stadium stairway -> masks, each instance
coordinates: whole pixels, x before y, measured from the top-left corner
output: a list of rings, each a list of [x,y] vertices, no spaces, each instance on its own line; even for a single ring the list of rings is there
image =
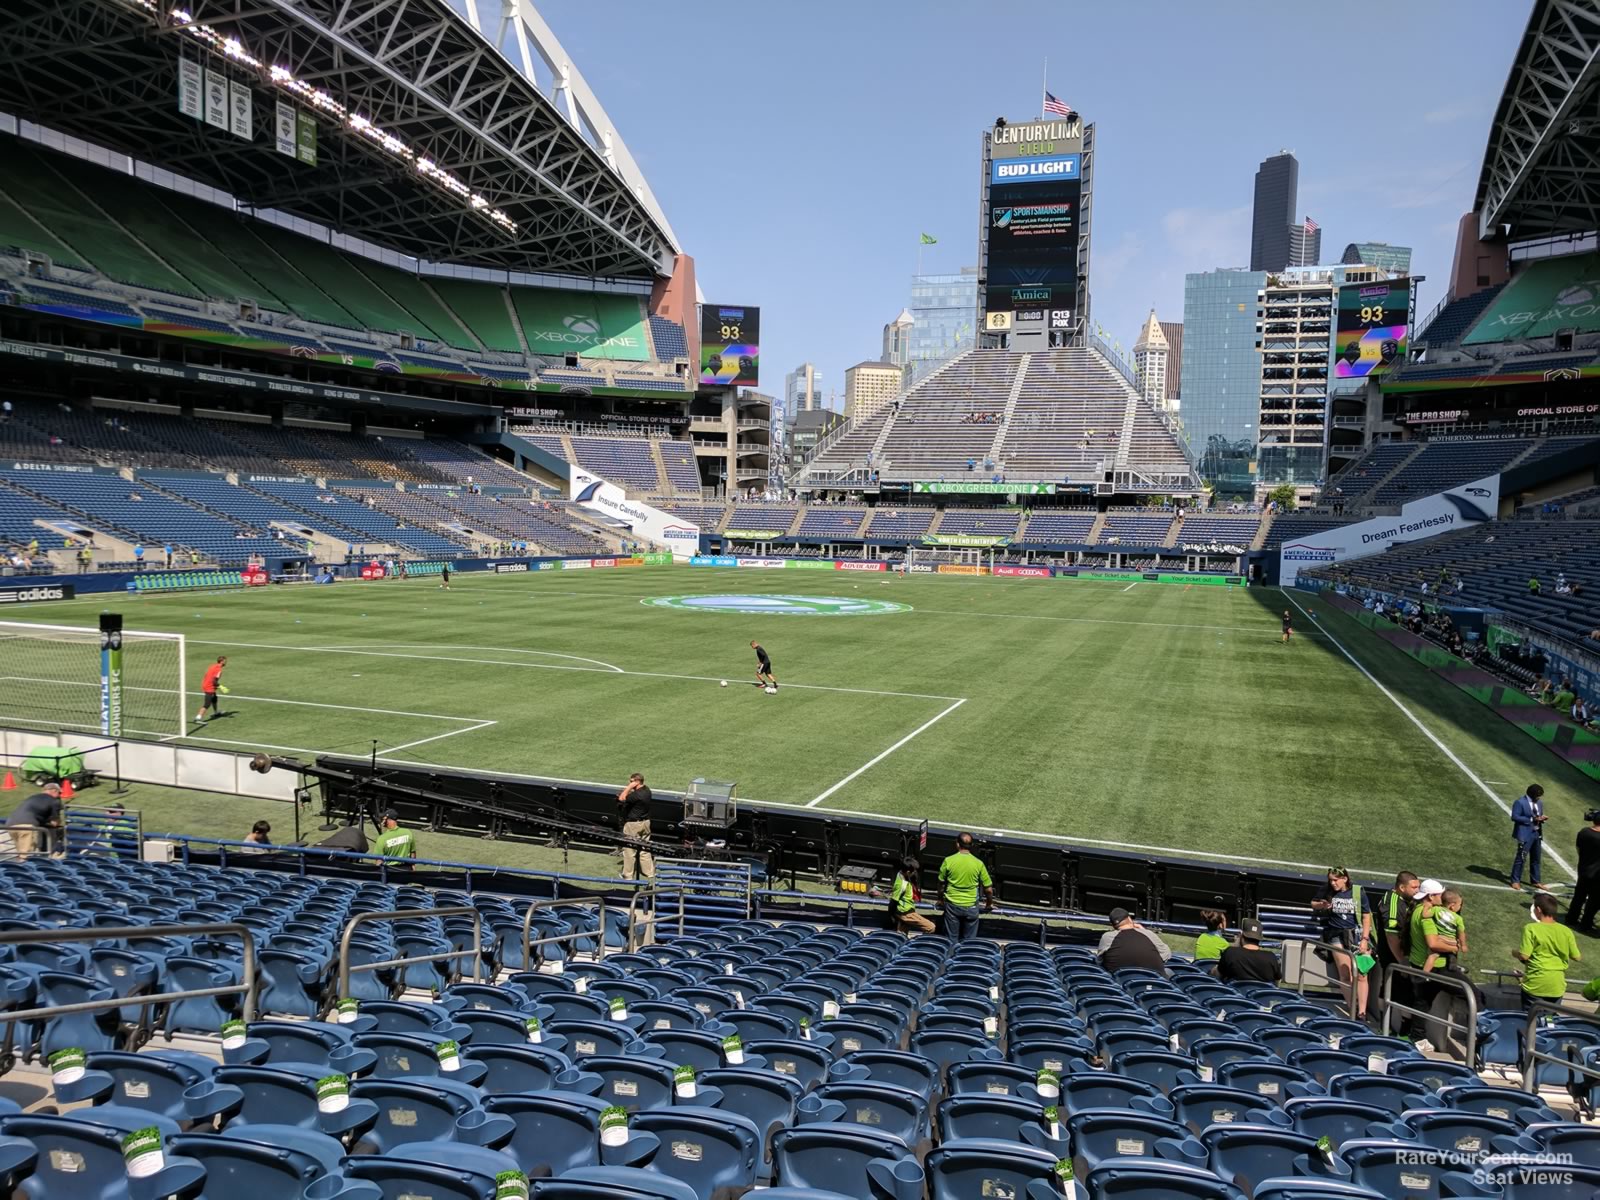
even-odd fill
[[[1404,469],[1421,452],[1421,445],[1407,448],[1404,454],[1398,453],[1402,449],[1389,442],[1373,446],[1361,459],[1353,463],[1330,483],[1337,487],[1345,486],[1344,481],[1359,478],[1364,487],[1359,493],[1344,496],[1346,506],[1352,508],[1371,504],[1376,493]],[[1370,476],[1374,462],[1384,469],[1375,479]]]
[[[1001,449],[1017,409],[1019,399],[1024,387],[1032,360],[1032,354],[1023,354],[1017,370],[1016,376],[1008,393],[1006,403],[987,454],[987,458],[996,462],[1001,462]]]
[[[1270,512],[1263,512],[1262,520],[1255,535],[1250,544],[1249,549],[1253,551],[1261,550],[1265,545],[1270,534],[1275,515]]]
[[[1108,514],[1103,511],[1097,514],[1089,533],[1085,539],[1086,544],[1099,544],[1106,524]]]

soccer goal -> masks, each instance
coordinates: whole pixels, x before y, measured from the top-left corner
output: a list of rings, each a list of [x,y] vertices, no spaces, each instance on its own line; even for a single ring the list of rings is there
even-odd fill
[[[934,548],[914,547],[907,550],[906,564],[910,570],[925,572],[936,571],[939,566],[993,567],[993,550],[971,547],[942,547]]]
[[[183,735],[189,706],[186,685],[186,643],[183,635],[122,630],[120,614],[102,614],[101,628],[0,621],[0,724],[49,730],[97,732],[106,736],[167,737]]]

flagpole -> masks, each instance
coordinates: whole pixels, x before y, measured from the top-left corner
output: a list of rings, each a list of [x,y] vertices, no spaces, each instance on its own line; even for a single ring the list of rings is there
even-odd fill
[[[1041,102],[1040,107],[1041,121],[1045,115],[1045,97],[1048,93],[1048,57],[1045,55],[1043,63],[1041,89]]]

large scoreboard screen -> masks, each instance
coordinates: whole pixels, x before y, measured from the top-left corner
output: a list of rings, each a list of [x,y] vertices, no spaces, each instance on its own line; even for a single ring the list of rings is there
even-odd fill
[[[702,305],[700,383],[709,386],[757,386],[759,382],[760,311],[759,307],[707,304]]]
[[[991,131],[988,176],[989,200],[986,241],[985,311],[1050,311],[1053,324],[1068,324],[1060,318],[1074,307],[1077,289],[1082,169],[1082,124],[1076,118],[997,126]]]
[[[1409,334],[1411,287],[1409,278],[1345,285],[1339,289],[1335,328],[1335,377],[1342,379],[1376,376],[1405,360]]]

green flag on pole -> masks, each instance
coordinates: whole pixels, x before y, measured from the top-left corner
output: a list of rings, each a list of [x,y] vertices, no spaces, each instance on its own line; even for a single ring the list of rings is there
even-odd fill
[[[930,245],[937,244],[937,239],[931,235],[924,232],[920,236],[920,244],[925,245]]]

